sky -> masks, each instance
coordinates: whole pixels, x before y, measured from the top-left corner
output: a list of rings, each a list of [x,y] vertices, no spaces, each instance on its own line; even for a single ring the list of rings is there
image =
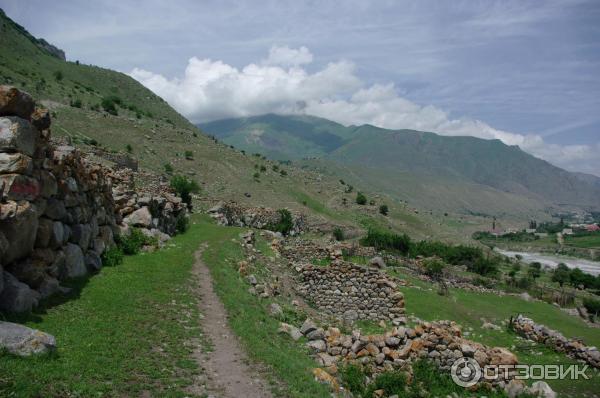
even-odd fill
[[[66,51],[68,59],[115,69],[127,73],[157,93],[193,122],[199,123],[222,118],[256,115],[270,112],[311,114],[349,125],[369,124],[392,129],[406,128],[436,132],[445,135],[469,135],[488,139],[497,138],[569,170],[600,174],[600,23],[600,0],[495,1],[491,0],[453,1],[297,1],[234,1],[162,0],[132,1],[97,0],[93,2],[54,0],[51,6],[41,0],[0,0],[0,8],[37,37],[42,37]]]

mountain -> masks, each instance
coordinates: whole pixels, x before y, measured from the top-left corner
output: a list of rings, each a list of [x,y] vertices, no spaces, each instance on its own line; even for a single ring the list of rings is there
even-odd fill
[[[487,140],[471,137],[453,137],[411,130],[390,130],[367,125],[346,127],[325,119],[307,116],[289,116],[269,114],[250,118],[222,120],[201,125],[204,130],[228,143],[244,149],[286,159],[319,158],[303,161],[306,166],[316,166],[320,170],[337,169],[338,173],[356,182],[430,208],[491,214],[513,212],[522,214],[543,210],[552,206],[575,206],[595,208],[600,207],[600,187],[594,178],[566,171],[524,152],[516,146],[508,146],[498,140]]]
[[[420,236],[452,237],[456,234],[454,228],[445,227],[430,228],[434,221],[425,216],[417,217],[390,197],[379,197],[378,203],[385,200],[390,208],[389,218],[379,215],[375,206],[355,208],[351,195],[344,192],[344,187],[336,178],[311,170],[285,165],[235,150],[205,134],[156,95],[137,81],[125,74],[97,66],[65,61],[56,47],[41,39],[37,39],[9,18],[0,9],[0,83],[14,86],[28,93],[52,113],[52,137],[68,141],[89,154],[99,151],[131,155],[138,161],[142,174],[148,171],[169,179],[165,165],[172,167],[175,174],[183,174],[197,181],[203,190],[197,207],[206,208],[221,200],[233,200],[248,206],[284,207],[305,212],[328,223],[347,225],[354,229],[370,223]],[[304,126],[313,124],[299,117],[289,130],[301,136],[297,141],[308,142],[312,138],[315,148],[324,145],[330,151],[338,147],[343,137],[333,137],[335,129],[333,121],[302,136]],[[345,128],[338,124],[339,131],[345,133]],[[144,185],[144,177],[137,182]]]

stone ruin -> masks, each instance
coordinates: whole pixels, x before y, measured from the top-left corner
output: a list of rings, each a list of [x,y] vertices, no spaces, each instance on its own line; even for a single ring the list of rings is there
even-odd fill
[[[264,207],[244,207],[235,202],[221,202],[207,211],[211,217],[216,220],[219,225],[230,226],[247,227],[259,229],[267,229],[269,225],[277,224],[280,220],[280,215],[277,210]],[[293,236],[301,234],[307,229],[306,217],[302,214],[291,211],[293,219],[293,227],[289,234]]]
[[[298,268],[301,280],[297,288],[298,292],[308,300],[313,302],[317,308],[329,314],[351,321],[363,319],[391,321],[396,324],[404,323],[404,296],[397,288],[397,284],[377,269],[369,268],[344,261],[336,260],[329,266],[322,267],[311,265],[307,265]]]
[[[568,356],[575,359],[584,361],[591,366],[596,368],[600,368],[600,351],[595,347],[588,347],[581,341],[577,339],[568,339],[559,332],[551,329],[541,324],[537,324],[531,319],[519,314],[511,323],[513,330],[528,339],[545,345],[558,352],[564,353]]]
[[[47,110],[35,108],[35,103],[28,94],[7,86],[0,86],[0,311],[19,312],[28,311],[37,305],[38,301],[62,290],[60,283],[66,279],[80,277],[99,270],[102,265],[101,257],[104,251],[115,244],[114,235],[128,232],[128,225],[142,227],[146,234],[166,239],[165,234],[173,234],[176,218],[185,216],[186,210],[179,199],[169,195],[141,195],[129,189],[122,174],[88,160],[82,153],[69,146],[53,144],[50,140],[50,116]]]

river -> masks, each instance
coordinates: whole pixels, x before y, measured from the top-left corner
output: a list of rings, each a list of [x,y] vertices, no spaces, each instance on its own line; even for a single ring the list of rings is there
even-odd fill
[[[600,274],[600,262],[564,256],[526,252],[509,251],[496,248],[493,250],[508,257],[514,258],[518,255],[522,256],[522,261],[527,263],[538,262],[545,266],[552,268],[556,268],[559,263],[563,263],[570,268],[578,268],[585,272],[595,276]]]

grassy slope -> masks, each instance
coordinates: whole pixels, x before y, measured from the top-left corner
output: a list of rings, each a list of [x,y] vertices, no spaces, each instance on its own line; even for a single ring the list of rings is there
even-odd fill
[[[13,319],[52,334],[57,338],[58,348],[55,355],[33,358],[18,358],[7,355],[0,357],[0,395],[5,397],[70,396],[138,396],[145,390],[156,396],[185,396],[183,389],[189,384],[193,374],[199,370],[190,356],[191,348],[183,343],[202,338],[198,326],[199,320],[195,297],[190,290],[190,274],[194,253],[198,246],[199,228],[195,225],[189,233],[174,238],[166,249],[153,253],[126,257],[124,263],[115,267],[106,267],[97,275],[86,281],[75,282],[76,298],[36,312],[30,316]]]
[[[407,313],[412,314],[424,320],[451,319],[463,326],[463,331],[473,328],[468,338],[492,346],[506,347],[513,350],[518,356],[520,363],[531,364],[570,364],[575,362],[561,354],[556,353],[539,344],[524,344],[523,340],[505,330],[499,331],[482,329],[483,319],[498,325],[502,325],[502,321],[520,313],[564,334],[565,336],[582,338],[587,345],[600,346],[600,334],[597,329],[589,327],[577,317],[571,316],[549,304],[542,302],[527,302],[519,298],[511,296],[499,297],[493,294],[471,292],[458,289],[450,289],[450,295],[444,297],[437,294],[437,289],[434,285],[416,280],[400,270],[397,275],[410,281],[421,288],[402,288],[405,297]],[[588,393],[600,391],[600,378],[596,377],[591,380],[581,380],[575,381],[567,380],[547,381],[556,392],[569,396],[586,397]],[[589,372],[589,375],[598,373]]]

